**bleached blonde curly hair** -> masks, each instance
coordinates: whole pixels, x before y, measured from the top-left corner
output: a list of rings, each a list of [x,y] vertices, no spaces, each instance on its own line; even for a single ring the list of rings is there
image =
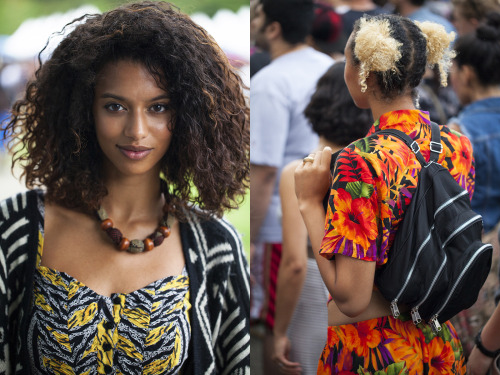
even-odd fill
[[[455,33],[448,34],[442,25],[431,22],[414,22],[402,16],[382,14],[384,15],[370,16],[366,15],[356,22],[351,45],[355,63],[359,66],[359,80],[362,92],[366,91],[367,87],[366,80],[372,72],[377,78],[377,82],[384,97],[389,98],[402,94],[409,88],[413,91],[420,82],[425,72],[425,68],[438,66],[442,85],[446,87],[448,73],[454,53],[449,47],[455,37]]]

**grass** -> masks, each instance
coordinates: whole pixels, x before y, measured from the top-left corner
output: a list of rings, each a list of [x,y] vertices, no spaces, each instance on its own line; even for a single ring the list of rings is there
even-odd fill
[[[242,236],[242,239],[247,259],[249,259],[250,249],[250,195],[251,194],[247,193],[245,200],[241,206],[237,209],[229,212],[224,217],[229,221],[230,221]]]

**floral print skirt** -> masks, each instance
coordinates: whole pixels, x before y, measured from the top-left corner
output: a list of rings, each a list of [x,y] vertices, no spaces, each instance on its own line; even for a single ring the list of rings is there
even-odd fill
[[[317,374],[361,375],[406,374],[414,375],[429,374],[434,375],[443,374],[465,374],[465,360],[461,344],[451,323],[446,322],[438,334],[434,334],[429,326],[421,323],[416,327],[409,316],[402,315],[398,319],[389,316],[346,325],[328,327],[328,338],[319,361]]]

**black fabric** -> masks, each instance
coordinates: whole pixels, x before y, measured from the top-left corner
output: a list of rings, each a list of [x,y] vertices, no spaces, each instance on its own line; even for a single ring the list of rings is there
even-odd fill
[[[431,160],[427,163],[411,139],[406,134],[394,129],[387,129],[378,133],[394,136],[400,139],[414,151],[422,165],[416,190],[396,234],[387,263],[376,271],[375,283],[384,297],[390,301],[395,317],[399,314],[397,305],[405,305],[411,309],[413,321],[417,324],[423,319],[428,322],[434,330],[440,330],[440,324],[463,310],[473,305],[491,267],[492,245],[481,243],[482,229],[482,218],[471,209],[468,192],[458,185],[447,169],[436,162],[438,152],[431,152]],[[439,125],[432,123],[432,149],[439,151],[440,139]]]

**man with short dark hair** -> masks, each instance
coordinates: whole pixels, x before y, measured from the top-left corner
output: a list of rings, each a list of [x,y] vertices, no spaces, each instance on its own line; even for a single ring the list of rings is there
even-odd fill
[[[280,205],[278,187],[279,176],[282,168],[291,161],[306,156],[317,144],[317,138],[304,116],[303,111],[309,100],[319,78],[334,62],[330,57],[306,45],[305,40],[311,29],[314,13],[313,0],[261,0],[251,23],[251,35],[257,47],[270,53],[271,63],[254,75],[251,81],[251,93],[250,97],[251,113],[251,260],[253,278],[252,303],[252,319],[264,318],[268,332],[272,332],[274,321],[274,296],[282,242],[280,219]],[[262,278],[269,281],[264,287],[265,300],[259,300],[259,291],[263,283]],[[272,349],[264,349],[264,357],[268,359]],[[270,364],[268,360],[265,373],[270,373]],[[262,264],[267,264],[262,274]]]

